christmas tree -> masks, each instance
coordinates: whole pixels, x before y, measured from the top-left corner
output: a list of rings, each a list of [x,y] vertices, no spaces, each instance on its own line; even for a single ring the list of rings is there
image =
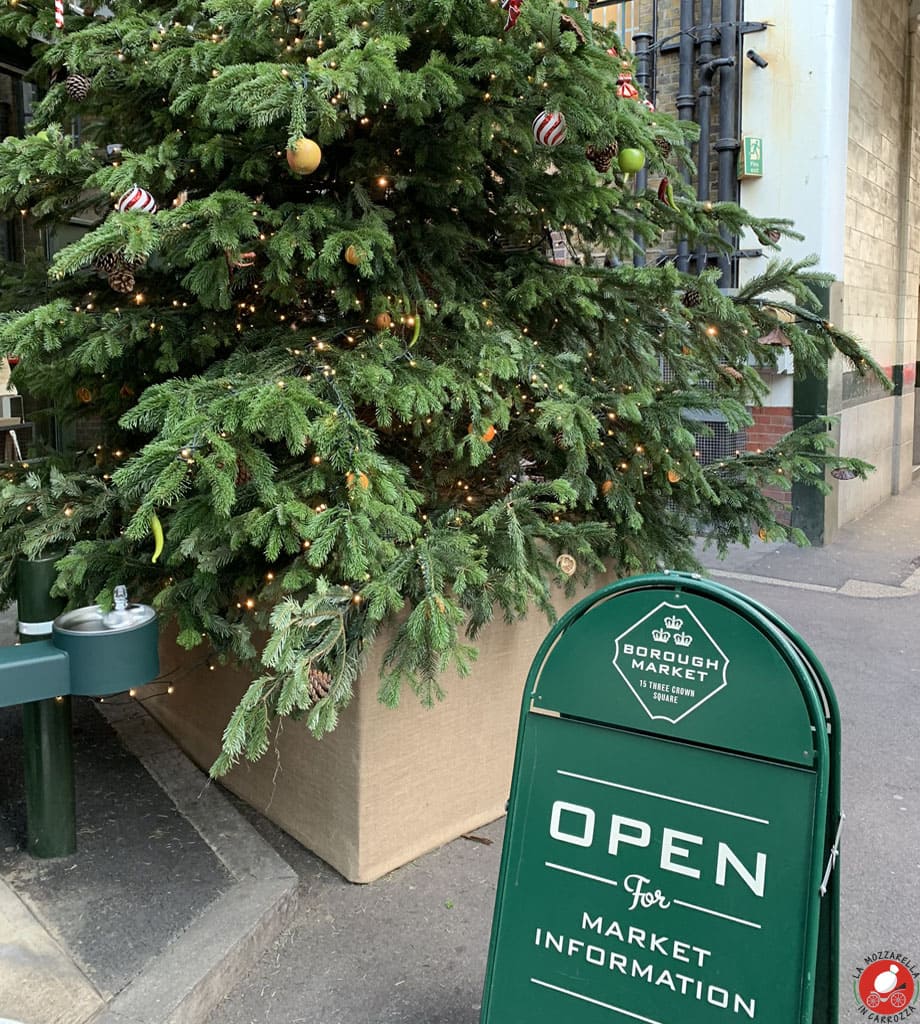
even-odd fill
[[[363,652],[383,622],[395,622],[379,696],[394,705],[407,684],[426,702],[441,696],[437,677],[449,663],[468,670],[477,631],[498,614],[511,621],[534,609],[550,612],[551,586],[586,579],[609,564],[619,573],[695,566],[694,538],[702,532],[717,544],[788,536],[763,489],[803,479],[822,487],[828,465],[863,474],[868,467],[830,454],[825,422],[799,430],[775,448],[705,465],[698,459],[695,412],[715,410],[739,430],[764,388],[755,366],[774,363],[776,348],[762,339],[781,328],[801,373],[821,373],[837,351],[863,372],[879,373],[857,343],[822,317],[813,289],[829,283],[809,265],[775,260],[733,295],[721,292],[712,273],[690,278],[672,266],[633,266],[634,254],[666,234],[718,253],[746,226],[773,251],[789,223],[754,219],[733,205],[697,203],[680,174],[690,161],[691,127],[650,109],[630,81],[628,57],[616,36],[551,0],[215,0],[173,3],[121,0],[56,19],[50,0],[13,0],[0,17],[0,34],[34,48],[36,80],[47,89],[26,136],[0,144],[0,216],[24,216],[40,228],[81,215],[96,225],[55,255],[44,288],[0,315],[0,349],[20,355],[14,382],[64,419],[96,417],[98,444],[10,468],[0,496],[1,597],[10,600],[14,557],[61,548],[59,588],[78,604],[106,600],[119,582],[178,622],[178,641],[262,666],[228,728],[217,772],[266,750],[269,719],[291,714],[322,735],[348,701]],[[633,172],[645,165],[654,187],[637,191]],[[553,259],[550,236],[570,257]]]

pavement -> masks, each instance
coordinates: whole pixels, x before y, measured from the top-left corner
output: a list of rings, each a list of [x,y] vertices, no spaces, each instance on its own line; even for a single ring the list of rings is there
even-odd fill
[[[34,860],[26,853],[19,708],[0,710],[0,1017],[27,1024],[477,1024],[503,832],[501,820],[455,841],[367,886],[352,885],[300,845],[212,783],[183,756],[137,701],[124,697],[73,701],[78,824],[78,853],[54,860]],[[920,663],[912,643],[920,631],[920,484],[842,530],[831,546],[807,549],[755,540],[719,561],[711,552],[700,555],[714,577],[770,606],[802,634],[828,669],[843,715],[843,797],[847,818],[842,842],[841,1022],[858,1020],[850,976],[874,950],[895,950],[920,961],[920,770],[920,703],[917,699]],[[8,614],[0,623],[0,644],[14,642]]]

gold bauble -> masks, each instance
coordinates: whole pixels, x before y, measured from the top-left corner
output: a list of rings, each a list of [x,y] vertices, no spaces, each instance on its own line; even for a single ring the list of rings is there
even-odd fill
[[[367,490],[370,484],[369,477],[363,472],[356,473],[354,472],[348,472],[346,475],[346,484],[349,489],[353,488],[355,483],[356,479],[362,489]]]
[[[361,255],[358,249],[353,245],[349,245],[346,250],[344,257],[346,262],[355,267],[360,261]]]
[[[302,138],[297,141],[294,148],[286,151],[287,161],[291,170],[298,174],[309,174],[315,171],[320,164],[322,157],[321,149],[312,139]]]
[[[381,312],[375,317],[374,322],[375,328],[379,331],[386,331],[390,329],[393,323],[391,315],[387,312]]]

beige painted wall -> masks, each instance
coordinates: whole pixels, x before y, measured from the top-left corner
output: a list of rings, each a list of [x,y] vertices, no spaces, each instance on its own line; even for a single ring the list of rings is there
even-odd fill
[[[847,522],[907,486],[912,479],[914,398],[913,371],[917,356],[918,289],[920,285],[920,195],[917,176],[920,163],[920,58],[916,39],[912,37],[908,4],[901,0],[853,0],[844,258],[843,324],[857,335],[883,367],[904,367],[906,379],[903,398],[881,397],[842,409],[841,448],[844,454],[863,457],[877,466],[873,478],[865,483],[847,486],[840,496],[840,522]]]

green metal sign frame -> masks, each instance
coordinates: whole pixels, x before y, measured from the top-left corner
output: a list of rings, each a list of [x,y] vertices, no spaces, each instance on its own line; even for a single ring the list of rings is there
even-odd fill
[[[839,822],[839,712],[824,670],[804,641],[772,612],[721,585],[682,573],[620,580],[579,603],[553,627],[533,662],[524,696],[481,1018],[482,1024],[639,1020],[655,1024],[693,1024],[722,1016],[784,1024],[836,1023],[838,906],[836,872],[825,873]]]
[[[821,906],[813,1020],[814,1024],[837,1024],[839,1011],[840,872],[837,868],[841,828],[844,818],[841,796],[841,720],[839,706],[830,680],[822,664],[804,638],[770,608],[745,595],[736,592],[737,596],[762,615],[791,642],[809,671],[823,705],[828,735],[830,762],[830,777],[825,834],[827,849],[821,895]]]

